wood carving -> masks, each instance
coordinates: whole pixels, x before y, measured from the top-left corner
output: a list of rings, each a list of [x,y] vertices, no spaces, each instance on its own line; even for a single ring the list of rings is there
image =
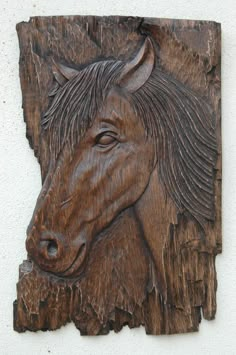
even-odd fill
[[[20,47],[20,75],[23,98],[23,106],[28,138],[41,167],[42,186],[28,230],[26,244],[29,259],[21,265],[14,311],[14,327],[18,332],[56,329],[72,320],[83,335],[107,334],[112,329],[118,333],[125,324],[131,328],[143,325],[148,334],[167,334],[194,331],[198,330],[202,312],[204,319],[213,319],[216,311],[216,282],[215,257],[221,250],[221,159],[220,136],[220,25],[213,22],[116,17],[73,16],[69,17],[38,17],[17,25]]]

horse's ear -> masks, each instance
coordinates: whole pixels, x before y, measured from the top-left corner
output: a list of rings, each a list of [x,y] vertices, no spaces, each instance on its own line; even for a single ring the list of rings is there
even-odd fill
[[[123,88],[124,88],[130,92],[134,92],[136,91],[145,84],[151,74],[154,67],[155,59],[155,52],[151,40],[148,36],[144,42],[144,43],[134,58],[129,62],[125,66],[122,73],[118,85]]]
[[[62,86],[68,81],[78,74],[79,71],[75,69],[71,68],[55,62],[56,61],[53,61],[52,66],[52,71],[55,79],[60,86]]]

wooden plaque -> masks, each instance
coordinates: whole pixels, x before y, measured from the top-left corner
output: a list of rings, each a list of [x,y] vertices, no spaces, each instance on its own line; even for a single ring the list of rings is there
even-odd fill
[[[21,264],[17,289],[17,299],[14,303],[14,329],[19,332],[56,329],[72,321],[83,335],[107,334],[111,330],[118,332],[127,324],[130,328],[144,326],[147,334],[171,334],[198,330],[202,315],[207,320],[214,319],[216,310],[216,283],[215,257],[221,250],[221,147],[220,102],[220,24],[214,22],[125,17],[68,16],[64,17],[35,17],[17,25],[20,48],[20,76],[23,100],[23,109],[29,143],[41,167],[42,187],[27,232],[26,244],[28,259]]]

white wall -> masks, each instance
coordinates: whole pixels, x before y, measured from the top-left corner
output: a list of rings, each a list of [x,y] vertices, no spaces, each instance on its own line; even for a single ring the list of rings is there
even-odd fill
[[[0,103],[0,213],[1,218],[0,233],[0,354],[7,355],[58,354],[93,354],[97,355],[150,354],[236,354],[236,84],[236,0],[147,0],[63,0],[0,0],[0,82],[1,86]],[[12,322],[12,303],[16,296],[15,285],[18,279],[18,266],[26,256],[24,245],[26,227],[30,219],[40,187],[40,174],[39,167],[25,137],[25,128],[21,107],[21,94],[18,76],[18,42],[15,28],[16,22],[27,21],[30,16],[65,15],[71,14],[124,15],[215,20],[222,23],[223,39],[223,91],[223,178],[223,254],[217,257],[218,285],[218,308],[216,321],[202,321],[199,333],[173,336],[146,336],[143,329],[130,330],[125,328],[120,333],[102,337],[82,337],[72,324],[53,332],[44,332],[19,334],[13,331]]]

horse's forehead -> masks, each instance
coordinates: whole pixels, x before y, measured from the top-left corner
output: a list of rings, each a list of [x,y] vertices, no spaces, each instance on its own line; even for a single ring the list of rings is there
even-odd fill
[[[109,117],[112,113],[113,112],[117,113],[119,116],[124,117],[134,117],[134,109],[129,99],[122,91],[116,90],[111,90],[107,97],[101,110],[101,115],[105,117]]]

